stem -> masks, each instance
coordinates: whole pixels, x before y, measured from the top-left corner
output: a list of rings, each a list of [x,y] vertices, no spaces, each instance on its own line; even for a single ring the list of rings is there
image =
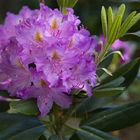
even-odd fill
[[[62,119],[60,115],[59,116],[60,110],[57,109],[57,106],[56,108],[54,107],[52,111],[51,117],[51,121],[53,122],[52,126],[54,131],[55,131],[55,134],[58,135],[61,140],[63,140],[63,136],[61,132],[62,123]]]
[[[108,49],[111,47],[109,46],[111,45],[108,44],[104,45],[105,50],[104,48],[102,52],[101,50],[101,52],[98,59],[96,63],[97,63],[98,66],[99,64],[102,60],[103,60],[105,56],[108,51]]]

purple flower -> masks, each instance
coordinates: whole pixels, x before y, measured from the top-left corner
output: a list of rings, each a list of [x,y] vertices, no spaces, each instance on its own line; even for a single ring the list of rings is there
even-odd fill
[[[117,50],[121,51],[121,52],[123,56],[123,60],[120,61],[123,63],[128,62],[129,61],[131,57],[132,51],[130,47],[130,44],[128,42],[124,42],[118,39],[119,40],[117,40],[113,43],[112,48],[113,50]]]
[[[76,88],[87,91],[88,95],[91,96],[91,87],[94,87],[96,82],[96,66],[94,62],[93,54],[95,47],[97,43],[93,37],[90,37],[90,33],[84,28],[79,28],[80,20],[73,13],[73,9],[67,9],[67,14],[65,15],[58,10],[57,9],[53,10],[41,4],[39,10],[31,10],[26,7],[22,8],[18,15],[16,15],[9,13],[8,14],[4,24],[0,26],[0,30],[1,34],[0,39],[0,88],[8,91],[11,96],[15,96],[19,97],[23,99],[36,98],[38,106],[42,116],[46,115],[51,109],[54,102],[58,105],[63,108],[68,108],[72,102],[71,95],[71,91]]]
[[[111,45],[112,50],[117,51],[121,51],[121,52],[123,56],[123,60],[122,58],[121,63],[125,63],[129,61],[131,57],[132,53],[131,54],[132,51],[130,47],[130,44],[127,42],[122,41],[118,39],[112,44],[112,47]],[[96,52],[100,52],[103,48],[103,46],[105,42],[103,35],[100,35],[99,38],[98,44],[96,45],[95,50]]]
[[[98,39],[98,43],[96,44],[95,51],[99,53],[103,48],[104,42],[105,44],[104,37],[103,35],[100,35]]]

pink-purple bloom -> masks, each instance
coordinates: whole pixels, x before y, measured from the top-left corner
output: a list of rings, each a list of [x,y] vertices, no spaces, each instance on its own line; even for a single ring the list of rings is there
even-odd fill
[[[111,45],[111,49],[114,51],[121,51],[123,58],[122,60],[121,58],[121,63],[125,63],[129,61],[131,57],[132,53],[132,50],[130,44],[127,42],[122,41],[118,39]],[[95,48],[96,53],[97,52],[100,52],[103,48],[104,42],[105,44],[105,40],[102,34],[101,36],[100,34],[99,38],[98,43]]]
[[[122,41],[118,39],[119,40],[117,40],[113,43],[112,48],[113,50],[117,50],[121,51],[122,55],[123,55],[123,59],[121,59],[121,62],[124,63],[128,62],[130,60],[132,53],[132,49],[129,47],[131,47],[129,43],[127,42]]]
[[[63,14],[57,9],[53,10],[41,4],[40,9],[36,10],[31,10],[24,6],[17,16],[8,12],[4,25],[0,25],[0,34],[1,32],[0,41],[0,89],[7,90],[10,94],[10,96],[15,96],[23,99],[36,98],[38,106],[42,116],[46,115],[51,109],[54,102],[58,105],[63,108],[68,108],[72,102],[71,96],[70,92],[74,89],[79,89],[87,91],[88,95],[91,96],[91,87],[94,87],[96,82],[96,66],[94,62],[93,53],[96,44],[94,38],[90,37],[90,33],[85,29],[83,27],[79,28],[80,20],[73,13],[73,9],[67,9],[67,14]]]

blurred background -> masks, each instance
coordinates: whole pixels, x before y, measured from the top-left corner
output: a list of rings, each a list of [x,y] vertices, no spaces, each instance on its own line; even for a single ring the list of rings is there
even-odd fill
[[[128,16],[128,13],[135,10],[139,12],[140,12],[140,0],[79,0],[75,7],[74,6],[75,12],[75,13],[81,20],[83,25],[90,31],[92,35],[98,35],[102,34],[101,27],[100,14],[101,6],[104,5],[107,9],[107,7],[112,6],[114,10],[118,6],[122,3],[125,3],[127,8],[125,16]],[[28,6],[32,9],[39,8],[39,4],[38,0],[0,0],[0,23],[2,24],[6,15],[7,12],[18,13],[18,12],[24,4]],[[124,94],[118,99],[117,98],[116,104],[119,103],[137,100],[140,100],[140,71],[139,74],[134,82]],[[113,132],[113,134],[118,136],[123,140],[140,140],[140,124],[138,124],[134,126],[120,131]],[[140,57],[140,32],[136,35],[128,35],[121,39],[124,41],[126,41],[129,39],[133,52],[132,55],[132,59],[137,58],[135,57]],[[56,0],[46,0],[46,3],[49,7],[54,8],[58,8],[58,6]],[[128,32],[133,32],[140,31],[140,21],[139,22]],[[0,103],[0,112],[1,112],[8,108],[7,104],[5,103]]]

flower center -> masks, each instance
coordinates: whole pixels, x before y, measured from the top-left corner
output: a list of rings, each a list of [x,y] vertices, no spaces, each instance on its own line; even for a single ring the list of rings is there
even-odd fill
[[[54,19],[56,18],[52,19],[51,26],[52,29],[54,30],[58,28],[58,24],[56,19]]]
[[[54,50],[52,57],[53,60],[60,60],[60,58],[59,54],[55,51]]]
[[[42,41],[42,37],[43,38],[40,32],[37,31],[35,34],[34,38],[37,42]]]
[[[45,81],[42,79],[40,81],[40,85],[43,87],[47,85]]]

